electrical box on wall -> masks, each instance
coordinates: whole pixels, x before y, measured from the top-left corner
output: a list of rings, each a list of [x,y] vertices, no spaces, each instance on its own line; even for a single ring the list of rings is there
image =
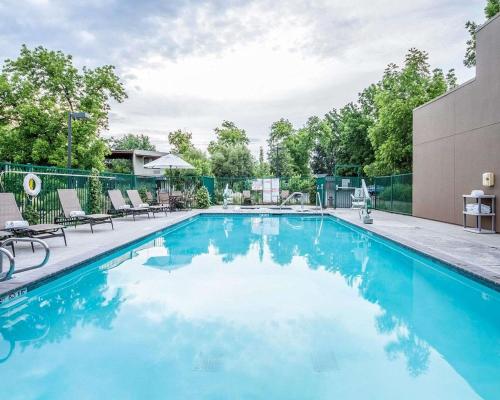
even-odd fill
[[[482,182],[483,186],[488,187],[493,187],[494,185],[494,174],[491,172],[487,172],[482,174]]]

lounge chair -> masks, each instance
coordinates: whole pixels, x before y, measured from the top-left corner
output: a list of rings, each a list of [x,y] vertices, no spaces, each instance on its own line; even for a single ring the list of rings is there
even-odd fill
[[[82,209],[75,189],[57,189],[58,195],[63,211],[64,216],[56,218],[56,222],[74,224],[75,228],[78,223],[90,223],[91,232],[94,233],[93,226],[110,223],[113,230],[114,230],[113,222],[110,214],[93,214],[87,215]]]
[[[134,220],[136,215],[145,214],[149,217],[149,208],[142,208],[132,207],[126,203],[120,190],[109,190],[108,193],[114,210],[107,211],[111,214],[118,214],[122,216],[132,215]]]
[[[243,204],[252,204],[251,194],[250,190],[243,190],[242,192],[242,196]]]
[[[290,194],[289,190],[282,190],[280,194],[280,202],[282,202],[286,200],[289,196]]]
[[[155,213],[164,212],[167,216],[168,206],[158,205],[153,206],[143,202],[137,190],[127,190],[127,194],[134,208],[143,208],[153,213],[153,218],[155,215]]]
[[[46,239],[56,237],[62,237],[66,246],[67,246],[67,242],[63,225],[55,224],[42,224],[30,225],[24,220],[18,207],[13,193],[0,193],[0,227],[7,232],[20,237],[26,236],[41,239]],[[34,249],[33,244],[31,244],[33,251]]]

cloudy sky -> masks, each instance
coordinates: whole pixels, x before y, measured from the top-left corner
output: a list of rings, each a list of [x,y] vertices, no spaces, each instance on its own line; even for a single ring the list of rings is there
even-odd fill
[[[322,115],[329,110],[356,99],[357,93],[369,84],[378,80],[388,62],[400,63],[410,46],[429,51],[432,65],[446,69],[455,68],[460,82],[472,78],[474,71],[463,68],[462,62],[467,36],[464,25],[468,19],[483,21],[484,0],[255,0],[217,0],[213,1],[179,0],[0,0],[0,59],[16,57],[22,43],[32,46],[40,45],[72,54],[77,65],[93,67],[104,64],[113,64],[125,82],[129,97],[126,102],[112,107],[110,130],[104,134],[144,133],[150,136],[160,150],[168,150],[167,132],[180,128],[192,131],[196,145],[204,147],[214,138],[213,129],[225,119],[231,120],[248,131],[254,153],[265,141],[271,123],[281,117],[287,118],[300,128],[310,115]]]

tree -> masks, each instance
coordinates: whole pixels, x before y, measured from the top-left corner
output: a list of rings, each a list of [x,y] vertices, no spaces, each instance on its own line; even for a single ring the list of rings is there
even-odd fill
[[[467,21],[465,26],[469,33],[470,37],[466,43],[466,52],[464,60],[464,65],[470,68],[476,65],[476,32],[478,28],[478,24],[472,21]],[[486,19],[491,19],[500,12],[500,0],[488,0],[484,10]]]
[[[218,177],[249,177],[253,176],[254,160],[247,146],[240,144],[232,145],[224,144],[222,145],[218,145],[215,151],[211,155],[211,165],[213,174]]]
[[[215,153],[217,146],[224,145],[239,145],[237,144],[245,145],[249,145],[249,138],[244,130],[237,127],[234,122],[224,120],[220,127],[217,127],[214,129],[217,139],[209,143],[208,150],[210,154]]]
[[[265,161],[264,150],[262,146],[260,146],[259,151],[259,157],[257,165],[255,167],[254,172],[256,177],[261,178],[268,177],[270,174],[270,169],[269,164]]]
[[[400,68],[393,63],[388,66],[381,81],[378,85],[373,98],[376,111],[377,119],[368,130],[368,134],[375,153],[375,160],[364,168],[368,175],[387,174],[411,171],[412,163],[412,131],[413,109],[431,100],[447,91],[456,82],[453,71],[450,71],[446,77],[440,69],[436,69],[431,72],[427,53],[416,49],[410,49],[406,57],[404,66]]]
[[[316,116],[309,118],[307,125],[311,137],[313,142],[311,153],[310,166],[314,174],[332,174],[336,162],[338,149],[338,133],[339,115],[334,108],[322,119]]]
[[[81,72],[73,66],[72,57],[59,51],[51,51],[39,46],[32,50],[23,45],[18,59],[5,61],[0,76],[0,159],[15,162],[48,165],[65,166],[67,161],[67,127],[68,111],[82,111],[90,114],[90,121],[74,121],[72,156],[75,167],[90,169],[94,167],[104,169],[104,157],[108,150],[105,140],[100,137],[100,132],[107,128],[111,100],[122,102],[127,97],[123,85],[110,64],[92,69],[84,67]]]
[[[210,161],[205,153],[194,146],[192,142],[192,133],[180,130],[176,130],[168,134],[168,140],[171,147],[171,151],[195,167],[195,173],[200,176],[204,176],[211,175],[211,168]],[[176,171],[176,175],[189,174],[193,175],[193,171],[184,171],[186,172]]]
[[[368,133],[369,129],[373,124],[372,119],[363,110],[358,104],[349,103],[340,110],[339,121],[339,145],[337,162],[340,164],[350,164],[359,165],[363,167],[373,162],[374,158],[373,150]]]
[[[217,139],[209,144],[208,149],[210,157],[212,171],[215,176],[226,176],[245,177],[253,175],[254,161],[251,153],[248,147],[249,140],[245,130],[239,128],[232,122],[228,121],[224,121],[221,126],[214,129]]]
[[[295,130],[291,122],[286,119],[282,118],[271,125],[268,141],[268,159],[270,166],[271,173],[277,176],[292,176],[292,159],[284,142],[293,135]]]
[[[313,147],[314,141],[307,123],[306,126],[296,131],[291,135],[285,139],[283,143],[291,161],[291,172],[292,176],[309,176],[311,171],[310,168],[310,161],[311,151]]]
[[[156,147],[150,142],[149,136],[141,134],[134,134],[130,133],[123,136],[116,138],[112,136],[109,140],[109,144],[112,149],[117,150],[139,150],[156,151]]]

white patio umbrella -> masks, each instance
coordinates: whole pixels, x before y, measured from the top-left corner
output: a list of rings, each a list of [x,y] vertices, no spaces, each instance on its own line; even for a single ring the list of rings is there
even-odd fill
[[[144,168],[157,169],[170,169],[170,178],[172,169],[196,169],[192,165],[174,154],[170,153],[157,159],[144,165]],[[170,189],[171,191],[171,185],[169,185]]]

